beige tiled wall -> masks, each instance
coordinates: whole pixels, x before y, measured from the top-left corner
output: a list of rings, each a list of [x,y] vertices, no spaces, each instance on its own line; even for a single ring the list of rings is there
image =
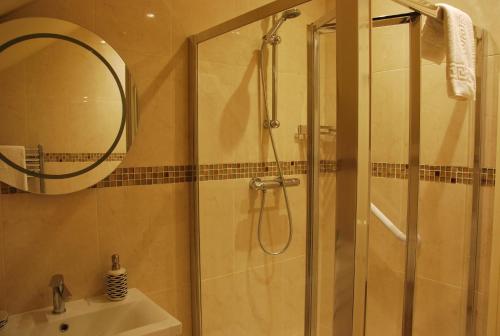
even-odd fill
[[[264,254],[257,241],[257,221],[260,209],[261,195],[249,190],[247,179],[202,182],[200,186],[200,214],[202,286],[203,313],[203,329],[205,335],[299,335],[303,328],[305,277],[305,245],[306,187],[304,174],[298,176],[304,183],[299,187],[288,189],[293,218],[293,240],[288,250],[282,255],[274,257]],[[288,231],[288,221],[283,196],[280,190],[267,192],[262,228],[262,240],[268,249],[278,250],[286,243]]]
[[[119,252],[130,275],[130,285],[143,290],[184,322],[184,335],[190,335],[189,224],[189,184],[167,184],[162,185],[93,189],[66,196],[45,197],[25,194],[1,195],[0,201],[0,307],[14,313],[51,304],[46,284],[53,272],[64,273],[76,299],[102,292],[101,274],[108,268],[110,253]],[[129,66],[139,91],[141,122],[136,141],[125,161],[124,166],[158,166],[190,163],[187,99],[187,48],[186,37],[270,1],[266,0],[211,0],[136,1],[132,0],[38,0],[14,13],[8,17],[47,16],[71,21],[95,32],[115,48]],[[267,327],[270,321],[265,315],[271,308],[268,281],[280,286],[277,294],[282,301],[279,306],[290,307],[281,312],[276,326],[286,331],[299,330],[303,319],[303,284],[305,209],[305,184],[293,196],[297,220],[296,245],[292,256],[264,266],[261,261],[250,259],[243,249],[251,235],[243,236],[243,225],[236,232],[235,258],[241,267],[255,262],[250,271],[227,274],[229,281],[236,276],[238,288],[235,292],[248,309],[245,313],[250,323],[266,318],[262,325],[254,324],[255,328]],[[314,0],[306,15],[283,27],[283,33],[300,38],[282,44],[282,53],[294,55],[282,59],[282,95],[293,95],[289,101],[281,96],[282,118],[292,120],[282,126],[285,134],[278,140],[282,146],[288,142],[294,144],[291,148],[282,147],[284,152],[282,159],[304,157],[293,139],[296,123],[305,121],[305,25],[324,13],[313,4],[322,2]],[[239,196],[233,200],[238,200],[235,227],[248,221],[250,198]],[[242,87],[243,96],[255,98],[255,90]],[[249,126],[259,129],[256,120],[247,115]],[[253,75],[251,82],[255,83],[255,64],[246,63]],[[257,302],[250,293],[255,290],[263,294]],[[155,19],[147,19],[146,13],[155,13]],[[256,37],[261,35],[263,29],[257,25]],[[241,122],[241,115],[235,115],[231,120]],[[248,192],[246,179],[241,187]],[[216,281],[204,284],[223,285]],[[269,195],[271,203],[278,199]],[[255,251],[255,241],[249,251]],[[220,49],[217,56],[225,55]],[[256,140],[254,146],[262,146]],[[283,218],[282,208],[278,216]]]
[[[47,282],[52,274],[63,273],[75,299],[103,293],[103,273],[109,268],[111,254],[116,252],[121,254],[123,264],[129,271],[129,286],[139,288],[162,304],[185,323],[186,334],[190,329],[188,222],[189,188],[188,184],[165,184],[167,185],[93,189],[69,195],[47,197],[23,194],[8,195],[1,198],[2,232],[2,273],[0,286],[2,307],[12,313],[49,305],[51,300]]]
[[[51,304],[47,282],[53,273],[60,272],[64,274],[75,299],[102,292],[102,274],[109,266],[110,253],[121,253],[124,266],[128,268],[131,286],[140,288],[184,322],[185,335],[190,335],[189,215],[189,184],[158,185],[86,190],[72,195],[50,197],[22,194],[0,196],[0,308],[14,313]],[[187,93],[187,50],[186,37],[270,1],[194,0],[155,1],[115,0],[38,0],[9,16],[13,18],[31,16],[47,16],[72,21],[98,34],[117,50],[130,68],[139,90],[141,122],[137,140],[126,160],[126,166],[157,166],[189,163]],[[298,268],[303,270],[304,257],[297,256],[276,265],[282,275],[285,269],[292,278],[301,278],[294,275]],[[264,280],[255,271],[254,278],[242,283],[241,291],[242,295]],[[300,290],[294,286],[303,286],[300,281],[286,286],[288,292]],[[267,302],[263,301],[250,306],[255,309],[265,306]],[[292,326],[295,322],[287,320],[290,316],[284,316],[281,322]],[[280,275],[276,280],[286,285],[288,278]],[[155,19],[147,19],[146,13],[155,13]],[[239,237],[242,243],[246,242],[245,237]],[[300,304],[284,300],[288,304]]]

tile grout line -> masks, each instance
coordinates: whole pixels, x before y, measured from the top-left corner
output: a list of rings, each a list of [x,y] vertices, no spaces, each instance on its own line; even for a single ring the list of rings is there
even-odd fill
[[[305,258],[307,256],[304,254],[294,256],[290,257],[274,262],[267,263],[256,266],[253,266],[231,272],[227,273],[206,278],[201,280],[202,282],[220,279],[230,276],[235,275],[239,275],[253,271],[257,271],[266,268],[264,267],[275,266],[279,266],[286,263],[290,262],[295,261],[301,258]],[[266,256],[265,254],[264,257]]]

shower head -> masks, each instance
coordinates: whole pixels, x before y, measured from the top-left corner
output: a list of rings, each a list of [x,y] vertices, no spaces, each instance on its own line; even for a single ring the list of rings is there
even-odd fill
[[[286,20],[287,19],[292,19],[297,17],[301,15],[301,11],[299,9],[293,8],[295,9],[290,9],[283,12],[282,17],[283,18]]]
[[[281,26],[286,20],[295,18],[301,15],[301,13],[299,9],[293,8],[295,9],[290,9],[283,12],[281,17],[275,22],[273,26],[269,31],[263,38],[265,42],[272,43],[277,43],[281,40],[276,36],[278,31]]]

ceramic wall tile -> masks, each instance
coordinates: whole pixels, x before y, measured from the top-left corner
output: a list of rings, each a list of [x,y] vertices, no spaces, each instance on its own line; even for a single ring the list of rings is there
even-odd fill
[[[7,307],[10,314],[50,305],[51,293],[47,285],[53,274],[62,273],[65,277],[67,285],[73,293],[73,299],[91,296],[101,292],[103,287],[102,274],[99,259],[99,245],[97,237],[97,202],[95,189],[66,196],[45,197],[26,194],[13,195],[3,198],[2,205],[4,214],[2,220],[5,237],[5,270],[8,275],[5,280]]]
[[[200,88],[199,95],[200,108],[199,113],[199,138],[200,164],[219,163],[260,161],[261,145],[261,138],[265,135],[262,126],[263,120],[259,113],[258,88],[258,78],[257,61],[250,58],[247,67],[231,66],[220,63],[200,62],[199,84]],[[246,158],[238,162],[238,157]]]
[[[490,276],[489,272],[490,268],[492,243],[493,218],[494,198],[495,189],[483,187],[480,192],[480,212],[479,235],[479,252],[477,257],[478,259],[478,279],[477,289],[481,294],[485,294],[485,300],[487,300],[487,296],[489,289],[489,280]]]
[[[387,262],[383,260],[378,256],[370,253],[368,262],[366,316],[366,336],[373,336],[386,335],[395,336],[401,334],[402,311],[404,292],[404,274],[394,271]]]
[[[149,0],[140,2],[132,1],[126,1],[106,0],[104,1],[97,1],[95,10],[96,20],[96,32],[106,39],[107,42],[118,50],[126,50],[139,51],[145,54],[151,54],[169,56],[171,52],[171,30],[172,16],[170,6],[164,2],[160,2]]]
[[[500,56],[491,56],[487,58],[487,68],[486,72],[487,80],[487,86],[483,93],[486,94],[486,105],[484,111],[483,123],[482,127],[483,133],[483,139],[482,144],[483,148],[482,155],[483,166],[488,167],[495,167],[496,163],[497,133],[497,117],[499,108],[500,78]]]
[[[204,321],[204,333],[208,335],[223,335],[227,334],[240,335],[289,335],[303,329],[303,299],[304,283],[301,279],[305,280],[303,272],[305,259],[302,257],[251,269],[245,272],[237,273],[218,278],[210,279],[202,282],[202,298],[205,303],[203,307]]]
[[[192,187],[190,184],[182,183],[184,184],[174,184],[171,191],[173,199],[172,206],[168,208],[169,213],[173,214],[174,238],[174,263],[176,282],[176,288],[190,287],[191,281],[191,267],[190,263],[191,251],[191,225],[194,215],[191,209],[193,196]],[[184,306],[188,306],[189,302],[184,302]]]
[[[304,296],[306,279],[305,271],[306,267],[306,256],[300,256],[300,257],[289,259],[281,264],[282,268],[281,283],[280,287],[283,294],[283,304],[285,308],[281,312],[283,316],[283,335],[290,335],[297,334],[304,330],[304,320],[301,316],[305,316],[305,300]]]
[[[209,181],[203,182],[200,186],[200,222],[201,277],[204,279],[226,275],[234,272],[234,258],[235,239],[234,226],[235,208],[234,181]]]
[[[174,66],[168,57],[159,55],[149,55],[139,52],[127,51],[126,60],[138,89],[139,113],[139,129],[133,145],[125,160],[125,166],[161,165],[178,163],[175,156],[177,150],[176,145],[177,139],[175,117],[182,111],[175,112],[173,103],[174,97],[174,85],[172,73]],[[182,150],[187,151],[187,147],[182,147]]]
[[[407,25],[400,25],[396,26],[380,27],[372,29],[372,71],[376,72],[400,69],[408,69],[409,65],[409,30]],[[386,0],[387,2],[391,2],[390,0]]]
[[[447,336],[452,336],[460,335],[464,325],[465,308],[464,299],[465,291],[455,287],[431,280],[419,278],[416,282],[413,331],[415,335],[421,336],[433,334]]]
[[[122,265],[128,269],[130,287],[136,287],[144,291],[149,292],[175,288],[176,284],[175,277],[175,244],[173,239],[176,223],[173,219],[172,186],[167,184],[156,186],[142,186],[98,189],[98,222],[100,251],[100,267],[104,271],[110,267],[111,254],[119,253],[121,257]]]
[[[467,186],[427,182],[420,182],[418,231],[420,235],[420,240],[417,258],[417,274],[422,277],[449,284],[457,287],[466,286],[463,282],[469,252],[467,249],[469,245],[468,239],[469,225],[468,216],[470,203],[466,202]]]
[[[471,162],[472,140],[473,128],[471,116],[471,109],[472,105],[469,103],[448,98],[445,65],[427,65],[422,68],[422,83],[426,83],[422,87],[421,142],[421,162],[438,165],[446,165],[467,166]]]
[[[408,119],[409,101],[408,97],[409,93],[408,71],[404,69],[389,71],[373,74],[372,89],[372,119],[371,124],[372,162],[396,162],[403,163],[408,161]]]

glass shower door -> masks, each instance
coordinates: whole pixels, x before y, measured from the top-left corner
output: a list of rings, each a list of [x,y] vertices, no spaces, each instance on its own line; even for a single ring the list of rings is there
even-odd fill
[[[476,301],[482,286],[479,270],[479,244],[485,239],[478,236],[482,232],[479,220],[481,183],[480,175],[482,102],[480,93],[476,102],[449,99],[446,75],[446,61],[434,59],[435,51],[423,42],[421,26],[409,23],[379,27],[381,20],[406,16],[409,10],[385,0],[375,0],[373,4],[374,23],[372,46],[372,77],[371,146],[372,168],[371,193],[372,213],[369,234],[366,323],[366,335],[440,335],[466,336],[477,335],[475,328],[477,310],[482,311]],[[483,86],[482,42],[478,39],[478,93]],[[412,156],[418,154],[417,179],[411,180]],[[428,17],[413,12],[414,18],[424,24]],[[415,134],[419,142],[410,142]],[[412,232],[414,240],[407,241]],[[392,231],[387,223],[394,224]]]

